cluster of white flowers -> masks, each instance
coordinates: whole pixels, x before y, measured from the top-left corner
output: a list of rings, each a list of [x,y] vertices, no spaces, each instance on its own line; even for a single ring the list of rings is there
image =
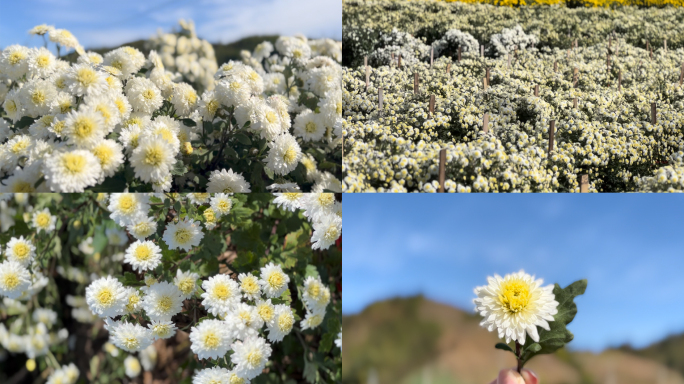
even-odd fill
[[[305,167],[308,181],[314,183],[314,189],[341,191],[341,183],[330,171],[318,171],[316,161],[308,151],[328,161],[339,162],[342,124],[340,44],[326,40],[307,40],[304,36],[278,38],[274,47],[267,41],[259,45],[253,53],[243,52],[243,62],[230,61],[217,68],[210,44],[195,37],[193,25],[185,23],[184,33],[191,36],[161,35],[157,40],[160,51],[151,50],[147,57],[136,48],[125,46],[101,55],[78,48],[78,63],[70,64],[45,49],[11,45],[0,53],[0,192],[80,192],[105,182],[121,182],[120,189],[149,185],[156,192],[170,191],[175,183],[177,189],[198,189],[199,172],[209,173],[207,188],[210,192],[251,192],[243,174],[248,166],[237,164],[239,159],[248,155],[263,165],[253,170],[260,172],[265,168],[274,185],[294,181],[292,173],[300,163]],[[264,140],[260,148],[240,148],[241,153],[223,148]],[[123,170],[128,163],[133,170],[133,178]],[[203,84],[198,90],[188,83],[194,81]],[[253,141],[244,135],[243,131],[254,135]],[[61,38],[57,43],[66,47],[67,42]],[[201,50],[204,56],[200,57],[192,50]],[[217,157],[209,161],[212,150]]]
[[[79,377],[80,373],[77,367],[72,363],[68,365],[63,365],[60,369],[55,370],[47,379],[47,384],[75,384]]]
[[[318,327],[322,322],[325,317],[325,310],[330,301],[330,290],[322,282],[319,275],[315,277],[309,276],[306,279],[302,288],[300,288],[302,292],[302,299],[306,308],[306,317],[301,321],[301,329],[312,329]]]
[[[512,53],[517,49],[523,50],[526,49],[534,49],[535,45],[539,42],[538,38],[532,34],[526,34],[520,25],[517,25],[512,28],[505,28],[499,33],[491,36],[491,48],[490,46],[491,53],[497,56],[505,56],[510,53]]]
[[[390,65],[394,62],[398,64],[400,55],[402,65],[411,65],[430,58],[430,47],[424,43],[424,40],[418,39],[408,33],[402,32],[394,28],[391,32],[383,34],[379,38],[375,49],[368,57],[369,64],[373,66]]]
[[[176,33],[164,33],[160,28],[157,34],[145,42],[146,49],[158,52],[162,63],[168,71],[174,72],[174,79],[181,76],[198,85],[200,92],[214,89],[215,83],[213,77],[218,68],[213,47],[208,41],[198,38],[195,31],[195,26],[192,20],[187,21],[179,19],[180,30]]]
[[[23,353],[30,359],[48,355],[49,347],[56,345],[65,341],[69,335],[68,329],[64,328],[57,330],[53,330],[57,321],[57,313],[51,309],[45,308],[35,308],[31,313],[28,307],[20,301],[4,298],[0,307],[15,314],[22,315],[30,315],[32,320],[31,324],[24,324],[20,321],[15,321],[10,324],[8,329],[4,324],[0,324],[0,344],[6,350],[13,353]]]
[[[312,224],[314,231],[312,235],[312,248],[324,250],[334,243],[342,235],[342,203],[337,201],[333,193],[310,193],[288,192],[284,193],[276,193],[273,203],[293,212],[302,208],[304,216],[308,218]]]
[[[441,38],[434,43],[434,51],[435,57],[444,56],[456,57],[460,47],[462,53],[468,52],[477,54],[479,51],[479,42],[470,34],[457,29],[450,29]]]

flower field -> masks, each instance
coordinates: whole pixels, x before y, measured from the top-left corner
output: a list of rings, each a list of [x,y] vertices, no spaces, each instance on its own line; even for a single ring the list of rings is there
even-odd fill
[[[628,7],[613,10],[552,7],[523,7],[516,9],[480,4],[375,1],[345,1],[343,20],[343,84],[344,136],[343,187],[345,191],[435,192],[439,187],[440,150],[446,149],[444,190],[451,192],[580,192],[580,175],[588,175],[588,192],[650,191],[684,191],[684,85],[684,35],[682,31],[684,12],[681,8],[639,9]],[[382,92],[382,110],[378,105]],[[549,142],[552,123],[553,139]]]
[[[328,383],[341,381],[341,202],[331,193],[241,194],[197,194],[88,193],[82,194],[0,194],[0,382],[95,383],[188,383],[199,384],[300,383]]]
[[[182,21],[180,32],[161,33],[145,43],[146,53],[129,46],[117,48],[101,55],[84,49],[69,31],[45,25],[32,28],[31,34],[43,37],[46,46],[37,49],[12,44],[0,51],[0,190],[7,192],[53,192],[114,191],[167,192],[171,191],[262,192],[269,189],[341,191],[341,65],[341,44],[330,39],[310,40],[303,36],[281,36],[274,43],[265,40],[252,51],[242,51],[242,60],[217,64],[212,44],[195,36],[194,24]],[[62,54],[73,49],[75,62],[68,62]],[[56,47],[57,56],[46,48]]]

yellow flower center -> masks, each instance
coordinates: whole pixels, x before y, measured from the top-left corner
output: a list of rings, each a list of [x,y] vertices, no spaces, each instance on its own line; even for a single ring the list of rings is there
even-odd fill
[[[289,313],[281,313],[278,319],[278,325],[279,329],[283,332],[288,332],[292,329],[294,322],[294,317]]]
[[[239,377],[235,374],[232,374],[232,375],[229,380],[229,384],[243,384],[245,383],[245,379]]]
[[[10,64],[13,65],[19,64],[26,56],[23,52],[18,51],[10,54],[9,59]]]
[[[59,77],[55,82],[55,86],[60,89],[64,89],[66,86],[65,78],[63,77]]]
[[[178,286],[182,293],[186,295],[190,293],[194,289],[195,283],[195,282],[191,277],[187,277],[180,280]]]
[[[279,77],[275,77],[273,80],[273,83],[277,85],[280,84],[281,81]]]
[[[216,348],[219,346],[220,340],[218,336],[214,333],[213,332],[209,332],[204,335],[204,340],[203,340],[206,347],[212,349]]]
[[[12,192],[17,193],[23,193],[34,192],[34,189],[35,190],[31,184],[31,183],[24,181],[18,181],[12,185]]]
[[[305,129],[307,133],[314,133],[317,129],[317,127],[315,123],[311,121],[307,123],[306,124]]]
[[[250,71],[249,76],[248,74],[249,79],[256,82],[259,78],[259,75],[254,71]]]
[[[315,283],[310,284],[307,290],[308,295],[313,298],[317,298],[320,294],[321,290],[320,284],[317,282],[313,282]]]
[[[278,289],[282,287],[284,283],[284,278],[282,274],[278,272],[273,272],[268,278],[268,284],[273,288]]]
[[[241,83],[237,81],[235,81],[230,83],[229,88],[234,91],[239,91],[242,87]]]
[[[293,57],[296,58],[301,58],[303,56],[303,52],[301,50],[297,49],[293,51]]]
[[[129,55],[135,55],[137,51],[133,47],[125,46],[127,47],[123,47],[123,51]]]
[[[148,100],[149,100],[153,99],[155,95],[153,90],[151,89],[146,89],[146,90],[142,92],[143,97]]]
[[[74,124],[74,135],[81,139],[87,138],[91,136],[95,130],[96,126],[95,122],[89,117],[81,116],[77,118]]]
[[[208,111],[211,115],[214,115],[218,109],[219,105],[218,101],[214,99],[212,99],[212,100],[208,102],[206,107]]]
[[[246,279],[242,281],[241,287],[244,292],[250,294],[255,294],[259,291],[259,287],[256,278],[250,276],[246,278]]]
[[[204,217],[207,222],[211,223],[215,221],[215,216],[214,211],[210,208],[209,208],[205,210],[203,214]]]
[[[337,228],[333,225],[331,225],[326,231],[324,235],[325,239],[328,241],[332,241],[336,240],[339,236],[339,234]]]
[[[23,243],[17,243],[13,248],[13,250],[15,257],[21,260],[23,260],[27,258],[30,253],[30,248],[27,244]]]
[[[250,326],[251,321],[251,317],[249,312],[245,311],[243,311],[239,313],[239,318],[248,326]]]
[[[122,70],[123,66],[123,62],[122,62],[118,60],[111,63],[111,66],[119,70]]]
[[[65,121],[59,121],[55,123],[53,127],[53,131],[58,134],[62,134],[61,133],[65,125]]]
[[[113,87],[116,83],[114,77],[112,76],[107,76],[105,79],[109,87],[109,88],[113,88]]]
[[[283,161],[284,161],[288,164],[289,164],[293,163],[296,159],[297,155],[296,151],[293,147],[289,147],[285,152],[283,155]]]
[[[323,316],[317,314],[315,315],[314,315],[309,318],[309,322],[310,328],[312,328],[316,327],[321,324],[322,320],[323,320]]]
[[[127,303],[126,308],[129,312],[133,312],[135,308],[135,306],[139,303],[140,299],[138,295],[137,295],[134,294],[129,297],[128,304]]]
[[[80,173],[83,171],[86,165],[86,161],[85,157],[78,154],[69,153],[62,156],[62,163],[65,169],[72,175]]]
[[[136,208],[137,207],[136,200],[132,195],[127,194],[120,197],[118,202],[119,210],[120,210],[124,213],[129,214],[133,212]]]
[[[95,109],[97,111],[101,113],[104,118],[106,123],[108,123],[112,115],[111,111],[106,106],[102,105],[98,105]]]
[[[290,193],[284,193],[285,198],[290,201],[295,201],[299,199],[302,195],[302,193],[296,192],[292,192]]]
[[[141,245],[136,248],[135,252],[135,256],[137,260],[142,261],[146,261],[150,259],[152,255],[152,251],[149,247],[144,245]]]
[[[191,89],[187,89],[185,92],[185,98],[188,100],[189,104],[195,104],[197,100],[197,95],[195,91]]]
[[[131,350],[135,350],[139,349],[140,344],[138,339],[135,337],[130,336],[128,337],[123,338],[122,343],[126,348]]]
[[[46,68],[49,64],[49,57],[46,55],[41,55],[37,57],[36,63],[37,65],[42,68]]]
[[[246,357],[246,361],[251,365],[253,366],[257,366],[260,362],[262,358],[262,354],[261,353],[258,349],[254,349],[248,353]]]
[[[226,212],[231,209],[232,203],[229,201],[231,200],[222,200],[218,202],[217,206],[221,212]]]
[[[37,90],[31,94],[31,100],[34,104],[39,105],[44,103],[46,99],[45,91],[41,90]]]
[[[146,164],[153,166],[158,166],[162,163],[163,159],[163,150],[157,146],[150,148],[146,151],[145,159],[144,160]]]
[[[268,121],[268,122],[272,124],[276,122],[277,121],[277,117],[276,113],[272,111],[268,111],[266,114],[266,118]]]
[[[531,297],[530,292],[530,288],[528,284],[518,279],[508,281],[502,284],[502,292],[500,293],[498,298],[501,305],[510,313],[517,313],[522,311],[528,306]]]
[[[214,294],[217,298],[221,300],[225,300],[231,297],[232,293],[228,285],[222,283],[217,285],[214,288]]]
[[[12,272],[8,272],[10,273],[6,273],[3,277],[3,284],[6,288],[8,290],[12,290],[18,286],[20,282],[19,276],[16,273]]]
[[[29,141],[27,140],[18,140],[12,147],[12,152],[16,154],[22,151],[28,147]]]
[[[92,85],[97,81],[97,77],[95,71],[90,68],[85,67],[81,68],[77,71],[76,77],[77,81],[83,86],[88,87]]]
[[[176,241],[181,244],[187,243],[190,239],[191,238],[191,234],[189,230],[185,228],[181,228],[176,231],[176,232],[174,236]]]
[[[49,213],[42,212],[36,215],[36,223],[37,223],[39,227],[44,227],[48,226],[51,217]]]
[[[101,145],[93,149],[93,153],[99,160],[101,165],[103,166],[110,163],[114,155],[114,151],[109,147],[105,145]]]
[[[103,288],[96,296],[99,303],[104,306],[111,306],[114,302],[115,300],[113,292],[108,288]]]
[[[17,109],[16,102],[13,100],[8,100],[5,106],[6,110],[11,113],[13,113],[17,111]]]
[[[115,100],[115,104],[120,113],[122,114],[125,112],[126,108],[124,101],[121,99],[119,98]]]
[[[157,304],[157,309],[161,312],[166,313],[170,311],[173,304],[173,299],[169,296],[162,296],[159,300]]]
[[[263,320],[265,321],[269,321],[273,318],[274,314],[273,308],[270,306],[266,304],[260,304],[257,309],[258,313]]]

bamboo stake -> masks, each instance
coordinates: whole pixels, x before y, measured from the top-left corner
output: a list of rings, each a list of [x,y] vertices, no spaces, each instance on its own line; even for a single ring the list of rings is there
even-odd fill
[[[486,77],[487,85],[491,84],[490,83],[490,69],[488,68],[486,68]]]
[[[378,106],[379,116],[382,116],[383,112],[383,89],[381,86],[378,90]]]
[[[555,129],[555,120],[551,120],[550,122],[549,133],[549,137],[548,154],[550,157],[551,152],[552,152],[554,147]]]
[[[402,68],[401,59],[401,54],[399,54],[398,61],[398,66],[400,70]]]
[[[575,88],[577,87],[578,75],[578,68],[574,68],[573,75],[573,87]]]
[[[445,175],[446,153],[446,149],[442,149],[440,150],[439,171],[439,187],[438,191],[441,193],[445,193],[444,183],[445,185]]]
[[[434,51],[434,45],[432,45],[431,48],[430,66],[431,69],[433,67]]]
[[[589,185],[589,179],[587,174],[581,174],[580,177],[580,193],[588,193]]]
[[[395,57],[394,53],[391,53],[391,65],[394,65],[395,61]]]
[[[657,103],[653,102],[651,104],[651,124],[655,125],[656,123],[657,125],[657,111],[656,104]]]
[[[574,99],[573,97],[573,108],[576,109],[577,109],[578,104],[578,100],[576,96]]]
[[[450,71],[452,63],[448,63],[446,71],[447,75],[450,75]]]
[[[414,73],[414,94],[418,94],[419,92],[419,75],[418,73]]]
[[[481,57],[484,58],[484,45],[482,45],[480,46],[481,50]]]
[[[667,40],[665,37],[664,42],[664,50],[666,54],[668,50],[667,47]]]
[[[488,133],[489,115],[488,113],[485,113],[483,117],[483,132]]]
[[[366,91],[367,92],[368,92],[369,84],[370,69],[367,65],[365,68]]]
[[[487,79],[485,78],[487,77],[483,78],[483,90],[486,92],[488,88]]]
[[[557,61],[554,61],[554,72],[557,72],[558,68],[557,65]]]
[[[435,96],[436,95],[430,95],[429,104],[429,109],[431,118],[434,118],[435,97]]]
[[[537,84],[535,84],[534,91],[534,96],[537,97],[539,96],[539,85]]]
[[[461,61],[462,48],[460,45],[458,48],[458,56],[457,58],[459,64]]]

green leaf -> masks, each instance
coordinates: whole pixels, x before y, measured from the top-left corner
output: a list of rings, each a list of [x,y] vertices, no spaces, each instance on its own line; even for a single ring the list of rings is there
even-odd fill
[[[577,312],[577,307],[574,302],[574,298],[585,293],[587,285],[587,279],[577,281],[562,289],[558,284],[555,284],[553,291],[556,300],[559,304],[557,308],[557,313],[554,317],[554,321],[549,322],[549,330],[538,328],[539,337],[538,348],[532,344],[537,344],[528,334],[524,345],[528,345],[522,358],[523,365],[531,358],[539,354],[547,354],[552,353],[561,348],[566,344],[573,340],[574,336],[566,327],[574,318]]]
[[[247,145],[251,145],[252,143],[248,136],[242,133],[238,133],[235,135],[235,139],[242,144]]]
[[[186,118],[181,120],[182,121],[184,125],[193,127],[197,125],[196,124],[194,120]]]
[[[512,352],[513,353],[515,353],[513,349],[508,345],[504,343],[497,343],[495,346],[496,349],[499,349]]]
[[[320,342],[318,351],[323,353],[327,353],[332,347],[333,342],[336,336],[336,335],[331,333],[327,333],[325,334],[324,334]]]
[[[320,375],[318,371],[318,367],[317,363],[308,361],[309,360],[305,358],[305,366],[303,375],[306,380],[310,383],[313,384],[318,382],[320,378]]]
[[[16,128],[21,129],[25,128],[33,124],[36,120],[36,119],[27,116],[23,116],[15,125]]]
[[[182,160],[178,160],[171,171],[171,174],[176,176],[180,176],[184,175],[189,171]]]
[[[219,271],[217,270],[219,269],[218,262],[218,258],[214,258],[207,261],[203,262],[202,262],[199,269],[200,275],[205,276],[209,276],[214,274]]]
[[[309,264],[306,268],[306,272],[305,277],[318,277],[319,275],[318,271],[314,265]]]

